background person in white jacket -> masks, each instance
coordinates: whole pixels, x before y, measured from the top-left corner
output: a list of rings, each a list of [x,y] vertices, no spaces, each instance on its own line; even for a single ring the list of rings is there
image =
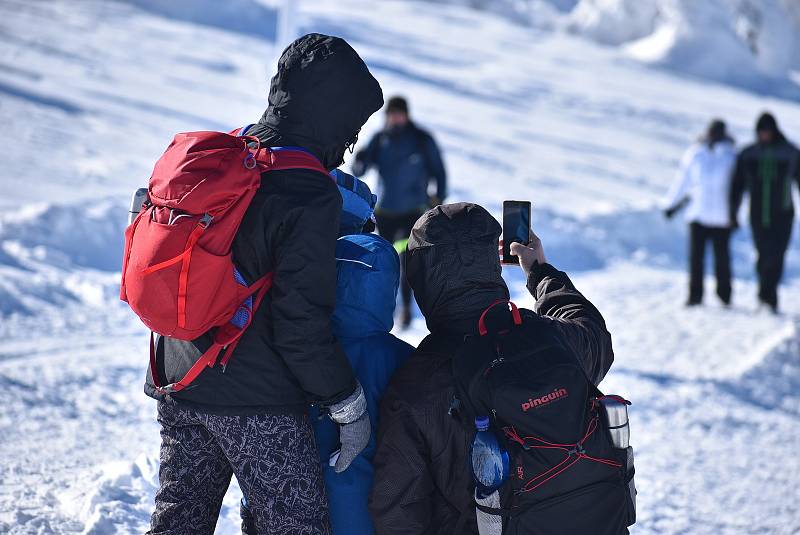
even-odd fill
[[[731,299],[731,276],[729,246],[732,227],[728,202],[732,176],[736,161],[736,155],[733,139],[728,135],[724,121],[714,119],[709,126],[706,135],[697,143],[690,147],[684,156],[675,180],[668,194],[665,215],[671,219],[679,209],[687,207],[686,218],[690,226],[689,260],[690,276],[688,306],[701,305],[703,294],[704,262],[706,245],[709,240],[713,244],[715,272],[717,283],[716,292],[723,303],[729,306]]]

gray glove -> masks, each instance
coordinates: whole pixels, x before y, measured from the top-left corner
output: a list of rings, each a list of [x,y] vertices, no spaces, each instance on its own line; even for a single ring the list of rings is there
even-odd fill
[[[341,449],[330,456],[330,462],[336,473],[340,473],[347,469],[352,462],[363,450],[368,444],[371,432],[371,426],[368,414],[366,410],[366,400],[361,385],[357,384],[355,391],[346,399],[330,406],[330,416],[333,421],[340,425],[340,439]]]

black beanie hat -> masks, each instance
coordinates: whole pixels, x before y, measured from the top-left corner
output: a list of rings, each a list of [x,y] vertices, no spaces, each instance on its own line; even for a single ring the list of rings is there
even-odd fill
[[[765,131],[772,132],[774,135],[775,141],[782,141],[786,139],[780,130],[774,117],[771,113],[766,112],[761,114],[756,124],[756,132]]]
[[[758,119],[756,126],[756,131],[766,131],[777,132],[778,130],[777,123],[773,115],[765,111]]]
[[[388,100],[386,108],[386,113],[395,112],[401,112],[407,114],[409,113],[408,104],[405,98],[401,96],[393,96]]]

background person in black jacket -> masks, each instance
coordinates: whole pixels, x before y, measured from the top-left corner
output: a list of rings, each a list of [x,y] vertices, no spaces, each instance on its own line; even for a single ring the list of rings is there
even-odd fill
[[[343,470],[368,442],[370,431],[365,399],[346,357],[330,331],[336,293],[335,250],[342,200],[334,180],[311,170],[287,170],[267,173],[245,216],[232,246],[234,262],[248,283],[270,272],[274,273],[274,285],[240,341],[226,370],[217,367],[206,369],[190,388],[165,398],[155,390],[151,376],[146,377],[145,393],[160,400],[158,408],[162,434],[160,484],[151,521],[151,533],[212,534],[230,477],[235,474],[250,507],[259,533],[280,534],[292,533],[329,534],[330,528],[318,455],[306,412],[309,401],[327,408],[340,427],[342,451],[335,469]],[[284,51],[271,84],[268,108],[257,124],[249,128],[246,134],[258,137],[264,146],[300,146],[313,153],[328,170],[336,168],[367,118],[384,104],[380,87],[356,52],[343,39],[312,33],[295,41]],[[212,342],[208,333],[190,343],[161,337],[157,350],[157,370],[163,385],[179,379]]]
[[[759,279],[759,300],[774,312],[778,310],[777,288],[783,274],[784,256],[790,240],[794,216],[794,209],[791,191],[793,181],[800,187],[800,151],[788,141],[780,130],[774,117],[766,112],[759,117],[756,126],[757,142],[742,150],[738,157],[731,190],[730,207],[731,221],[736,225],[738,211],[745,192],[750,192],[750,222],[758,255],[756,269]]]
[[[483,208],[475,204],[459,203],[430,209],[414,226],[408,245],[407,274],[430,331],[411,358],[393,377],[381,405],[377,450],[374,461],[375,483],[369,504],[378,535],[420,535],[477,533],[471,478],[466,457],[471,437],[447,412],[453,395],[451,360],[467,334],[477,334],[477,323],[482,311],[498,299],[508,299],[509,291],[503,279],[498,254],[499,223]],[[601,314],[572,284],[567,275],[546,263],[541,244],[536,237],[529,246],[512,245],[527,276],[527,288],[536,300],[535,311],[523,311],[530,328],[552,331],[575,354],[590,379],[597,385],[614,362],[611,338]]]
[[[412,227],[424,211],[443,202],[447,193],[446,173],[440,152],[432,136],[411,121],[407,101],[402,97],[396,96],[389,99],[386,108],[386,122],[384,130],[371,139],[367,148],[358,152],[353,167],[354,174],[359,177],[372,167],[376,167],[379,175],[380,197],[375,212],[378,232],[384,238],[393,243],[402,255]],[[411,288],[401,274],[403,303],[402,324],[406,328],[411,323]],[[433,180],[436,184],[436,194],[432,196],[428,193],[429,185]]]

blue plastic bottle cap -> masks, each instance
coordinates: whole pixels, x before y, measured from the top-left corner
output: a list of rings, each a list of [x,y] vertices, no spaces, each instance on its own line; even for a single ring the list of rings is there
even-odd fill
[[[489,427],[489,423],[490,421],[488,416],[483,416],[481,417],[477,417],[475,418],[475,422],[476,428],[480,431],[487,430]]]

